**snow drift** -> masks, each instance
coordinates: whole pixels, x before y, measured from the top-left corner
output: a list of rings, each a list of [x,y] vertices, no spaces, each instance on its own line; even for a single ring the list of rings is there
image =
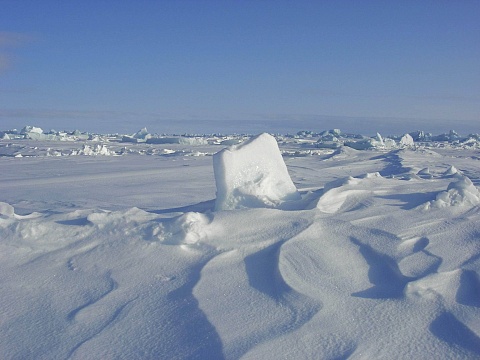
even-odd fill
[[[467,176],[456,173],[449,167],[447,174],[453,173],[456,179],[449,184],[446,191],[439,192],[435,200],[428,202],[425,206],[426,209],[433,208],[439,208],[451,206],[474,206],[480,204],[480,192],[478,189]]]

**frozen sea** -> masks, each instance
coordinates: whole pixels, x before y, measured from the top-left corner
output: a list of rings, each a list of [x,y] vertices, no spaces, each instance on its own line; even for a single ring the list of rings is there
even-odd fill
[[[435,138],[412,133],[413,143],[401,143],[399,138],[346,136],[336,131],[275,137],[277,143],[261,138],[254,147],[246,135],[179,137],[152,136],[145,131],[125,136],[58,133],[49,138],[32,127],[23,133],[9,134],[0,141],[0,353],[3,359],[405,359],[479,359],[480,353],[480,144],[478,136],[464,137],[451,133]],[[226,167],[214,166],[214,156],[229,146],[235,156],[222,158]],[[216,198],[220,191],[234,198],[227,206]],[[287,172],[275,171],[286,165]],[[222,186],[215,182],[227,178]]]

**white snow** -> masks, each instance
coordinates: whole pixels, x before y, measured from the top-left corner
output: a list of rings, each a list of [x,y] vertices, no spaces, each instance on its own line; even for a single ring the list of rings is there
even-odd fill
[[[2,202],[0,202],[0,217],[7,218],[11,218],[15,215],[13,206],[10,205],[10,204]]]
[[[410,134],[407,134],[403,135],[399,142],[400,145],[404,147],[414,146],[415,144],[413,139],[411,135]]]
[[[148,132],[147,128],[143,128],[133,135],[133,137],[137,139],[141,139],[145,140],[151,137],[152,135]]]
[[[357,150],[376,149],[391,149],[397,147],[397,143],[393,139],[387,138],[383,138],[378,132],[375,137],[371,138],[365,138],[361,140],[351,139],[345,142],[345,145],[353,148]]]
[[[26,134],[30,133],[43,134],[43,130],[41,128],[33,126],[30,126],[26,125],[20,132],[22,134]]]
[[[152,144],[174,144],[195,145],[204,145],[209,143],[206,139],[199,137],[151,137],[146,140],[147,143]]]
[[[458,168],[457,170],[454,166],[450,166],[444,173],[444,176],[452,176],[459,173]]]
[[[447,190],[439,193],[436,197],[436,199],[426,204],[426,208],[434,207],[439,208],[449,206],[474,206],[480,204],[480,192],[478,189],[467,176],[461,175],[457,173],[456,175],[456,179],[448,185]],[[449,174],[452,171],[448,171]]]
[[[427,167],[422,169],[416,174],[423,178],[428,179],[433,178],[433,175],[430,173],[430,169]]]
[[[215,210],[229,210],[241,208],[270,207],[274,209],[286,201],[299,200],[300,196],[288,173],[287,168],[283,160],[275,138],[268,134],[264,133],[238,145],[234,145],[215,154],[213,158],[215,178],[217,190]]]
[[[480,358],[480,174],[478,145],[467,146],[455,131],[439,137],[419,132],[415,134],[415,146],[401,145],[401,137],[391,137],[399,146],[388,148],[389,136],[372,138],[333,131],[319,133],[305,130],[294,136],[272,136],[264,134],[224,150],[222,145],[243,141],[246,135],[200,136],[203,144],[148,144],[144,142],[122,142],[122,135],[94,135],[97,141],[85,140],[85,134],[59,132],[55,141],[32,140],[16,132],[5,131],[10,136],[0,141],[0,351],[2,359],[465,359]],[[342,145],[347,142],[380,142],[384,144],[361,151]],[[336,149],[317,149],[319,138],[339,144]]]

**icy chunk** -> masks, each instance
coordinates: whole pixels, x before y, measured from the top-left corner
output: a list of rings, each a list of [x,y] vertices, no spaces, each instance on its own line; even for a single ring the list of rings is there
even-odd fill
[[[452,176],[459,173],[458,169],[454,166],[452,165],[442,174],[445,176]]]
[[[115,155],[115,153],[109,150],[105,144],[101,145],[102,144],[97,144],[93,146],[90,146],[86,144],[84,144],[83,148],[79,152],[79,154],[90,156],[104,155],[107,156],[111,155]],[[73,152],[72,155],[76,155]]]
[[[345,141],[344,145],[354,149],[357,150],[364,150],[371,149],[375,147],[374,143],[377,142],[372,139],[361,139],[363,140]]]
[[[136,143],[145,142],[149,139],[153,137],[152,136],[148,131],[146,127],[144,127],[132,135],[123,135],[121,141],[124,142]]]
[[[427,141],[431,139],[432,138],[432,134],[430,133],[426,133],[423,131],[417,131],[413,132],[410,132],[409,134],[415,142],[416,141]]]
[[[300,196],[288,173],[275,138],[269,134],[263,133],[241,144],[232,146],[217,153],[213,156],[214,169],[217,191],[217,197],[215,206],[216,210],[228,210],[242,208],[253,208],[264,207],[275,208],[287,201],[299,200]]]
[[[345,142],[344,145],[352,148],[357,150],[378,149],[389,149],[397,147],[395,140],[388,138],[383,138],[378,132],[375,137],[371,138],[365,138],[350,140]]]
[[[146,142],[149,144],[171,144],[192,145],[204,145],[209,144],[207,140],[201,137],[185,137],[181,136],[183,137],[152,137],[147,139]]]
[[[459,134],[455,131],[451,129],[449,133],[446,133],[433,137],[432,138],[433,141],[442,141],[451,142],[455,140],[457,140],[461,138]]]
[[[32,133],[43,134],[43,130],[41,128],[27,125],[22,129],[20,133],[23,134]]]
[[[148,131],[146,127],[143,128],[133,135],[134,138],[139,139],[143,139],[145,140],[152,137],[152,136]]]
[[[405,134],[400,140],[399,142],[400,146],[406,147],[413,146],[414,146],[414,141],[413,137],[409,134]]]
[[[342,146],[343,144],[339,139],[336,132],[337,131],[339,135],[341,130],[331,130],[330,131],[322,133],[320,137],[315,145],[318,148],[327,148],[336,149]]]

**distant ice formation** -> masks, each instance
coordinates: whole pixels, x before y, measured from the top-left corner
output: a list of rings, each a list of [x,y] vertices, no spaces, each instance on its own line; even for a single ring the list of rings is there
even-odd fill
[[[406,147],[410,146],[414,146],[414,141],[411,135],[410,134],[406,134],[400,139],[399,144],[401,146]]]
[[[178,137],[152,137],[147,139],[146,142],[149,144],[172,144],[193,145],[204,145],[209,144],[207,140],[201,137],[180,137],[176,136]]]
[[[196,149],[185,150],[185,147],[218,145],[225,146],[237,145],[251,136],[247,134],[186,134],[180,135],[152,134],[145,127],[132,134],[94,134],[77,130],[73,131],[59,131],[53,130],[45,131],[39,127],[27,125],[20,130],[0,130],[0,157],[34,157],[83,155],[88,156],[107,155],[127,155],[131,154],[150,155],[168,155],[163,147],[167,145],[178,146],[174,151],[177,156],[206,156],[211,155],[216,151],[208,152]],[[418,131],[407,133],[401,136],[393,135],[383,136],[378,133],[374,136],[340,132],[339,128],[320,132],[306,131],[299,131],[296,135],[276,134],[275,137],[282,146],[282,156],[299,157],[323,154],[341,149],[368,150],[375,150],[386,151],[409,148],[421,149],[430,148],[480,149],[480,135],[476,134],[461,136],[455,131],[435,136],[429,133]],[[108,148],[95,148],[98,143]],[[93,151],[85,151],[84,146],[94,149]],[[284,147],[288,144],[294,147]]]
[[[269,134],[263,133],[239,145],[234,145],[215,154],[213,158],[217,194],[215,206],[216,210],[228,210],[240,208],[252,208],[267,207],[274,208],[286,201],[299,200],[300,196],[288,173],[275,138]]]

